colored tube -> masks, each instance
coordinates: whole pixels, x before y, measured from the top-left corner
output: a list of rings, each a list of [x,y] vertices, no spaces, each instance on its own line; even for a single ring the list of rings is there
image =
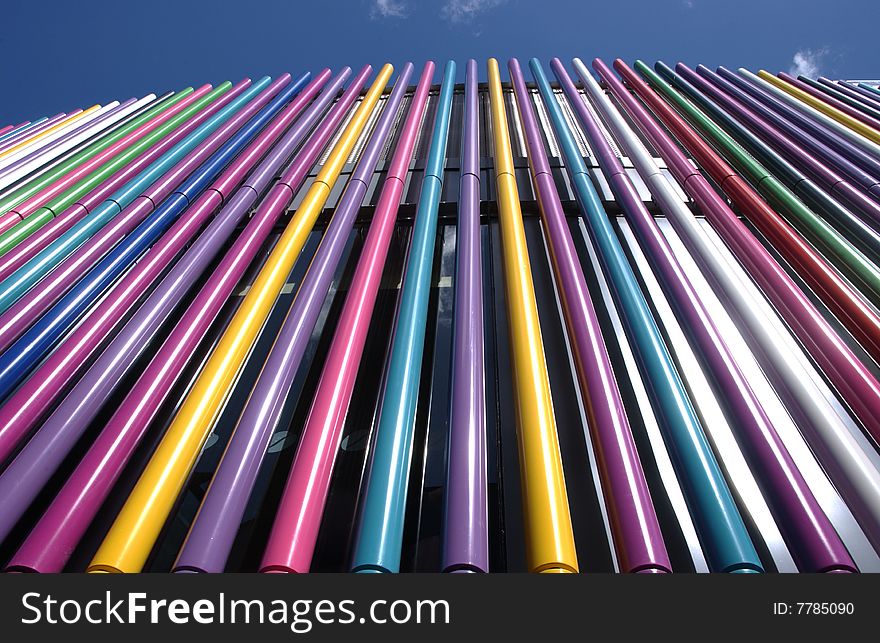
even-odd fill
[[[0,399],[5,398],[16,384],[35,364],[41,353],[49,349],[63,331],[118,274],[138,255],[146,242],[162,232],[207,182],[199,172],[187,177],[221,145],[253,111],[291,79],[286,75],[257,96],[264,84],[260,82],[217,115],[220,119],[197,148],[191,151],[102,228],[98,230],[67,257],[60,261],[40,283],[40,287],[27,291],[0,316],[0,327],[3,338],[0,346],[7,351],[0,357]],[[78,280],[108,252],[110,253],[93,275],[97,278],[78,285]],[[70,297],[60,304],[55,314],[47,314],[50,307],[73,288]],[[141,239],[140,234],[126,238],[139,224],[147,235]],[[2,460],[4,437],[0,428],[0,460]],[[208,166],[216,169],[217,161]]]
[[[480,174],[478,73],[476,60],[468,60],[466,71],[456,238],[456,257],[452,371],[443,542],[443,570],[449,572],[464,570],[489,572],[486,411],[484,362],[482,272],[480,232]]]
[[[180,103],[181,111],[175,114],[171,113],[177,106],[169,110],[169,119],[60,195],[28,215],[23,203],[19,209],[27,218],[0,236],[0,280],[4,280],[86,216],[103,208],[113,208],[106,199],[148,167],[199,127],[209,117],[250,84],[248,80],[233,87],[228,82],[199,97],[197,92]]]
[[[199,292],[93,444],[10,564],[42,572],[59,572],[113,486],[188,360],[264,243],[283,210],[284,201],[279,208],[259,208]],[[308,135],[344,83],[350,71],[346,67],[275,148],[160,283],[15,459],[11,467],[18,467],[20,483],[0,477],[0,484],[16,484],[18,493],[34,497],[77,442],[120,381],[156,335],[169,314],[181,303],[256,201],[275,177],[289,155]],[[360,91],[370,69],[366,66],[283,172],[287,183],[278,183],[291,200]]]
[[[851,96],[857,97],[862,100],[864,104],[869,105],[875,108],[880,108],[880,94],[869,91],[857,84],[854,84],[840,79],[836,83],[826,78],[820,76],[819,81],[825,83],[826,81]]]
[[[715,121],[720,124],[770,169],[796,195],[819,214],[834,222],[850,241],[869,256],[876,258],[880,247],[880,236],[864,219],[880,225],[880,204],[865,195],[832,169],[817,160],[814,155],[805,149],[802,140],[793,140],[746,106],[721,92],[706,80],[679,62],[676,68],[677,75],[689,84],[681,86],[682,91],[714,117]],[[689,88],[696,88],[701,93],[691,97]]]
[[[89,567],[89,571],[137,571],[141,569],[219,413],[239,370],[268,314],[336,180],[346,159],[377,102],[392,70],[391,65],[386,65],[361,103],[306,195],[300,207],[276,245],[183,403]],[[290,201],[291,190],[280,185],[281,191],[265,200],[266,207],[281,209]]]
[[[809,79],[795,78],[783,72],[779,72],[778,77],[809,95],[832,106],[841,112],[869,126],[880,133],[880,122],[874,113],[867,113],[850,104],[839,96],[827,91],[819,84]]]
[[[772,95],[807,117],[833,131],[838,135],[869,154],[880,155],[880,145],[817,109],[777,86],[743,68],[739,68],[737,72],[751,84]]]
[[[508,65],[526,140],[530,167],[555,272],[578,373],[578,379],[588,413],[590,431],[602,480],[603,495],[614,541],[619,568],[624,572],[653,573],[670,573],[672,568],[646,481],[598,320],[553,178],[530,94],[527,89],[518,62],[514,58]],[[531,66],[545,104],[556,100],[538,61],[533,58]]]
[[[858,87],[876,96],[880,99],[880,90],[876,87],[869,85],[865,83],[858,83]]]
[[[497,61],[492,57],[488,63],[491,117],[493,126],[495,171],[510,333],[510,346],[513,371],[526,541],[526,561],[530,571],[554,573],[578,572],[578,565],[543,344],[513,165],[509,133]]]
[[[758,134],[819,184],[831,195],[863,219],[880,227],[880,203],[871,198],[850,181],[847,172],[838,174],[835,170],[841,166],[850,170],[860,178],[863,174],[856,166],[799,128],[789,126],[770,111],[747,97],[743,102],[736,94],[741,92],[705,67],[698,68],[697,73],[682,65],[678,71],[693,85],[723,105],[754,133]],[[817,209],[825,207],[823,199],[815,193],[815,189],[802,193],[799,181],[793,185],[793,190],[807,202],[815,202]],[[852,234],[857,236],[860,228],[853,226]],[[825,215],[832,219],[837,215],[832,212]],[[874,177],[867,177],[871,182],[875,182]],[[728,87],[730,92],[721,91]]]
[[[108,139],[118,131],[167,100],[172,96],[174,92],[167,92],[159,96],[151,96],[148,100],[136,101],[137,107],[121,118],[116,119],[105,128],[77,144],[58,154],[40,165],[26,175],[0,189],[0,202],[4,201],[11,195],[17,192],[26,190],[30,186],[43,180],[44,176],[54,172],[58,167],[68,163],[72,158],[80,156],[83,152],[99,142]],[[1,224],[5,217],[0,217]],[[6,228],[0,227],[0,231]]]
[[[712,376],[712,380],[735,421],[734,425],[738,441],[755,469],[763,491],[790,550],[800,568],[811,572],[856,571],[855,565],[830,521],[821,508],[760,403],[730,349],[651,214],[646,209],[621,162],[597,127],[588,127],[586,133],[604,168],[604,173],[627,216],[630,225],[664,286],[685,330]],[[574,66],[594,104],[601,98],[607,101],[595,80],[580,60],[575,58]],[[570,98],[577,98],[573,84],[561,81]]]
[[[853,155],[872,158],[862,150],[823,127],[815,123],[756,87],[752,86],[743,78],[721,68],[715,73],[700,64],[696,71],[720,89],[754,110],[799,141],[819,158],[847,176],[863,190],[876,198],[880,195],[880,174],[873,175],[851,159]],[[880,160],[876,160],[877,169],[880,170]]]
[[[80,120],[89,117],[102,108],[100,105],[95,105],[86,109],[65,117],[54,124],[31,137],[23,140],[0,151],[0,170],[10,162],[10,159],[18,158],[19,153],[32,148],[36,144],[43,145],[61,136],[70,127]]]
[[[434,63],[427,61],[411,101],[409,112],[402,126],[370,227],[327,355],[263,557],[260,568],[264,572],[305,572],[309,570],[334,465],[378,289],[402,194],[433,76]]]
[[[360,521],[356,532],[352,571],[399,572],[408,483],[412,456],[413,434],[427,323],[427,312],[437,232],[437,215],[442,188],[456,67],[452,60],[446,64],[440,90],[400,298],[399,308],[375,438],[371,449],[367,481],[360,507]]]
[[[6,314],[19,299],[36,283],[73,253],[80,246],[111,221],[155,183],[162,186],[167,194],[174,185],[167,182],[172,178],[182,178],[168,172],[184,157],[194,149],[270,82],[267,76],[247,89],[210,117],[194,131],[105,200],[102,205],[77,221],[73,226],[16,270],[0,284],[0,323],[1,347],[5,348],[14,336],[5,331],[8,323],[15,324],[15,319]]]
[[[59,195],[143,136],[157,127],[211,89],[208,84],[197,90],[195,98],[192,88],[187,88],[160,102],[112,134],[99,140],[50,171],[25,184],[0,201],[0,212],[4,213],[0,221],[0,231],[8,230],[4,222],[11,217],[10,211],[16,213],[19,219],[24,219],[50,200]]]
[[[794,122],[802,126],[824,142],[832,146],[863,169],[880,177],[880,146],[870,141],[769,83],[741,68],[735,73],[720,66],[717,70],[720,75]]]
[[[698,162],[752,223],[772,242],[774,247],[798,272],[829,307],[844,321],[849,320],[851,311],[860,311],[860,307],[847,308],[846,304],[865,305],[830,266],[784,222],[684,120],[621,61],[615,61],[615,67],[664,124],[679,138]],[[880,414],[878,410],[878,383],[841,338],[812,306],[806,296],[783,270],[774,267],[776,262],[767,260],[770,256],[760,243],[723,218],[716,218],[713,222],[718,230],[725,234],[725,240],[737,249],[739,258],[754,257],[750,272],[768,294],[775,294],[774,303],[779,311],[787,313],[786,320],[806,345],[872,435],[880,437]],[[714,191],[700,190],[705,198],[713,199]],[[718,208],[708,208],[708,212],[716,212]],[[654,82],[663,82],[658,76]]]
[[[40,124],[46,121],[48,117],[41,117],[32,121],[25,121],[16,125],[10,126],[13,128],[0,137],[0,142],[4,142],[9,138],[27,129]]]
[[[880,104],[872,99],[865,96],[843,82],[837,83],[824,77],[820,77],[815,81],[799,75],[798,79],[830,95],[867,114],[877,117],[880,113]]]
[[[231,550],[272,434],[276,430],[284,404],[313,332],[357,215],[366,195],[370,179],[396,119],[412,72],[412,64],[406,64],[401,72],[353,172],[320,244],[298,289],[292,304],[234,430],[174,567],[175,571],[222,573]]]
[[[0,171],[0,188],[4,188],[14,183],[37,169],[69,151],[81,145],[95,135],[99,136],[112,125],[156,98],[153,93],[141,99],[131,99],[110,109],[104,108],[107,112],[102,111],[96,118],[79,126],[52,143],[24,156]]]
[[[812,208],[826,215],[848,220],[849,225],[863,225],[859,235],[876,235],[872,230],[827,196],[802,174],[773,151],[763,142],[729,117],[687,80],[659,61],[655,67],[661,76],[671,83],[681,101],[685,95],[699,109],[706,119],[720,121],[731,134],[731,146],[725,148],[730,161],[751,180],[758,190],[772,204],[787,214],[795,227],[824,250],[827,257],[850,278],[863,294],[876,305],[880,305],[880,270],[864,253],[854,246],[842,235],[814,212]],[[784,183],[796,184],[803,194],[809,194],[811,198],[803,200]],[[872,237],[870,245],[876,249],[880,241]]]
[[[748,212],[756,215],[756,219],[767,226],[765,234],[774,242],[778,242],[780,233],[786,237],[787,245],[797,243],[796,254],[789,259],[797,269],[803,266],[810,269],[814,287],[853,335],[875,359],[880,355],[880,316],[863,298],[798,235],[792,238],[792,231],[779,215],[756,197],[745,183],[740,181],[730,181],[730,188],[739,196],[743,191],[742,201],[748,204],[740,207],[749,208]],[[812,212],[773,177],[750,155],[692,104],[688,102],[646,65],[639,60],[635,66],[651,85],[661,90],[661,94],[683,112],[691,123],[718,145],[720,150],[727,153],[727,160],[735,162],[735,166],[744,169],[749,167],[749,175],[766,188],[772,188],[781,201],[785,203],[787,212],[795,211],[806,217],[815,217]],[[716,164],[713,168],[723,179],[721,183],[723,190],[728,191],[723,181],[732,176]]]
[[[81,114],[83,110],[77,109],[67,113],[59,113],[47,119],[34,127],[27,128],[17,135],[6,140],[0,146],[0,151],[5,151],[21,143],[26,145],[30,145],[39,140],[39,135],[49,128],[58,124],[67,119],[73,118]]]
[[[303,88],[310,76],[306,74],[290,85],[288,75],[282,76],[216,131],[172,171],[188,177],[163,201],[155,193],[145,198],[145,202],[161,204],[139,223],[135,216],[124,230],[119,220],[115,221],[113,237],[101,230],[41,283],[40,294],[70,290],[13,344],[0,358],[0,397],[5,397],[50,351],[56,348],[63,335],[94,302],[142,254],[159,240],[153,251],[167,246],[168,239],[158,240],[186,210],[186,217],[180,222],[192,232],[199,230],[211,212],[228,197],[249,167],[243,161],[255,161],[242,154],[225,173],[224,168],[275,115]],[[18,389],[14,398],[0,409],[0,415],[9,414],[31,425],[33,421],[22,402],[36,390],[48,385],[47,373],[53,359],[44,364],[34,383]],[[173,252],[153,266],[152,255],[140,259],[137,267],[126,275],[126,281],[135,280],[147,270],[156,277],[182,248],[186,240],[184,236]],[[9,436],[24,433],[11,421],[3,423],[0,444]],[[124,289],[114,288],[107,304],[121,306],[124,300]],[[92,257],[103,257],[86,273],[90,264],[83,251],[93,252]],[[69,356],[65,359],[56,352],[53,356],[63,359],[67,368],[74,368],[74,360]],[[136,201],[116,219],[123,219],[138,206]],[[88,358],[88,351],[80,347],[77,353],[81,362]],[[96,330],[92,316],[87,323],[92,331]],[[130,295],[133,304],[142,291]],[[79,266],[75,271],[70,264],[74,259]],[[151,278],[139,287],[144,288],[151,283]],[[211,181],[219,176],[212,186]]]
[[[627,336],[633,343],[639,368],[657,415],[663,437],[669,445],[674,465],[711,571],[728,572],[762,569],[761,563],[725,478],[717,461],[632,268],[602,205],[577,146],[559,107],[553,101],[544,100],[563,151],[570,178],[590,235],[611,286],[615,301],[619,307]],[[553,66],[559,77],[567,79],[567,74],[559,61],[554,59]],[[581,101],[571,103],[575,109]]]
[[[826,115],[830,118],[859,134],[874,143],[880,143],[880,131],[847,113],[816,97],[792,83],[772,75],[764,70],[760,70],[757,75],[762,79]]]
[[[794,357],[800,349],[787,332],[776,333],[746,296],[711,242],[698,225],[695,218],[654,163],[652,156],[618,114],[606,106],[607,122],[684,242],[737,322],[763,370],[786,403],[801,431],[816,451],[830,456],[822,459],[825,468],[875,546],[880,542],[880,508],[874,500],[880,492],[880,475],[846,428],[835,410],[803,375],[802,362]],[[642,105],[624,87],[600,59],[592,63],[611,91],[666,161],[675,178],[694,199],[718,232],[810,352],[832,377],[851,370],[847,377],[873,379],[827,322],[760,243],[754,237]]]

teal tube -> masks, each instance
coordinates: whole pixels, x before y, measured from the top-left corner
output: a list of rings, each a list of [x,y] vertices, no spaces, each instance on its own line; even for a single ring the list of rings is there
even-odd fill
[[[437,214],[441,194],[456,68],[454,61],[448,61],[444,72],[405,275],[397,326],[395,331],[386,384],[382,398],[381,411],[355,543],[353,572],[399,572],[407,489],[411,460],[414,424],[427,321],[427,312],[437,227]]]
[[[270,77],[264,77],[243,92],[188,136],[116,192],[97,208],[14,272],[0,284],[0,315],[4,312],[27,291],[118,214],[148,187],[161,177],[223,123],[248,102],[270,82]]]
[[[659,419],[661,428],[711,570],[715,572],[735,572],[762,569],[762,564],[686,390],[622,247],[590,179],[586,167],[541,66],[534,60],[531,65],[535,80],[554,127],[580,208],[619,307],[627,336],[633,341],[638,365]],[[554,69],[564,86],[572,84],[560,62],[554,60]]]

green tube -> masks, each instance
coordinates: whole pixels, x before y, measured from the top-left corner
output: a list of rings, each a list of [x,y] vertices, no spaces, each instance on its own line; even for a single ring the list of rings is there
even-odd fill
[[[100,139],[67,160],[45,173],[31,180],[0,200],[0,216],[39,192],[71,170],[77,167],[113,144],[159,114],[182,100],[194,91],[191,86],[167,98],[121,128],[112,132],[109,136]]]
[[[232,82],[226,81],[138,141],[119,155],[54,199],[30,216],[0,236],[0,256],[8,252],[19,243],[45,225],[81,197],[89,192],[189,119],[232,87]]]
[[[755,189],[772,205],[786,215],[788,220],[811,239],[821,245],[827,257],[850,278],[863,294],[876,305],[880,305],[880,270],[867,257],[854,247],[826,222],[818,216],[719,126],[677,91],[642,61],[636,61],[635,67],[651,86],[660,92],[669,103],[697,128],[706,135],[719,152],[738,170],[743,172]]]

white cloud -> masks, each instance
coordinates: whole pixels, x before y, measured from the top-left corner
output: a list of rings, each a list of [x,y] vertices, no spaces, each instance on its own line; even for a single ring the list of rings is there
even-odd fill
[[[820,75],[821,67],[824,58],[829,52],[827,46],[816,50],[808,49],[798,50],[793,57],[792,64],[789,70],[789,74],[793,76],[803,75],[814,79]]]
[[[689,9],[693,9],[695,5],[695,1],[693,0],[683,0],[682,4],[683,4],[685,8]]]
[[[375,18],[403,18],[407,16],[408,12],[408,6],[404,0],[373,0],[371,10],[371,16]]]
[[[446,19],[452,22],[463,22],[473,18],[479,14],[504,4],[507,0],[447,0],[441,8],[441,15]]]

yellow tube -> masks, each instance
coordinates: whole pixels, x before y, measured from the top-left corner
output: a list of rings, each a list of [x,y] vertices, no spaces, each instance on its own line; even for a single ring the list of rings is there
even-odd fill
[[[876,143],[880,143],[880,131],[843,112],[838,109],[764,70],[758,72],[759,77],[798,99],[811,106],[837,121],[843,124]]]
[[[249,291],[207,362],[89,566],[88,572],[137,572],[141,570],[216,420],[250,350],[292,268],[348,157],[393,72],[393,66],[385,64],[339,139],[298,209],[260,271]]]
[[[493,58],[488,61],[490,99],[495,151],[494,159],[509,322],[510,346],[513,368],[526,540],[527,563],[532,572],[578,572],[578,565],[546,363],[516,181],[514,176],[509,134],[497,61]]]
[[[0,159],[12,154],[24,147],[51,134],[96,111],[101,109],[101,105],[95,105],[77,114],[64,118],[54,125],[49,127],[35,135],[24,140],[0,153]]]

